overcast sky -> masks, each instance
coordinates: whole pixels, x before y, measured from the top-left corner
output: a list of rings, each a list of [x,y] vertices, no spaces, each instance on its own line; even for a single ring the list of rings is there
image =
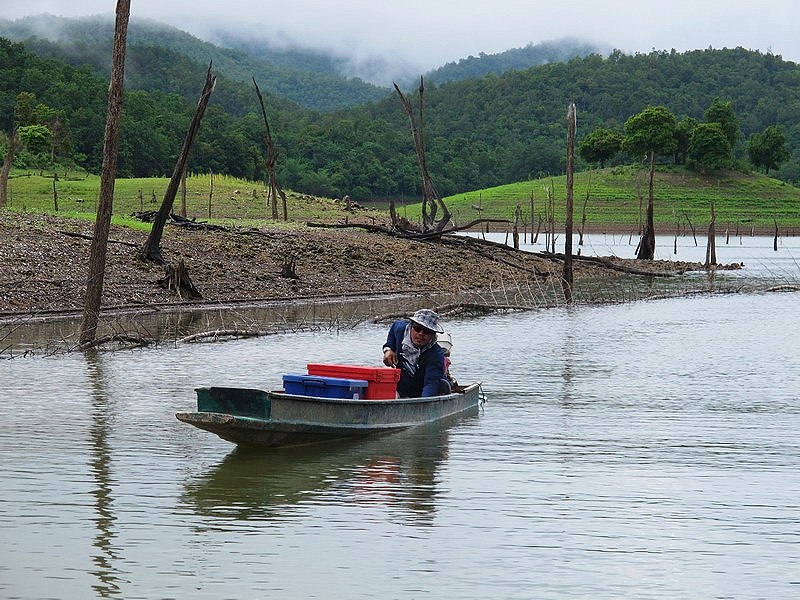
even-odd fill
[[[353,0],[346,2],[327,0],[131,0],[132,17],[147,17],[173,25],[202,37],[204,24],[234,26],[241,31],[265,34],[275,41],[294,42],[305,47],[330,49],[362,59],[373,56],[390,57],[424,71],[479,52],[491,53],[569,36],[628,52],[658,50],[736,47],[769,51],[800,63],[800,0],[772,0],[765,2],[734,0],[672,0],[659,2],[644,0],[391,0]],[[115,0],[0,0],[0,17],[11,18],[46,12],[64,17],[115,13]]]

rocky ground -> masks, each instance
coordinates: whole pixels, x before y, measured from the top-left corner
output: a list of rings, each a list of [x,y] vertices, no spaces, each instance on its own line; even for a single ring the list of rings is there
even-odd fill
[[[166,267],[137,259],[136,252],[146,240],[146,232],[120,227],[111,227],[103,297],[103,309],[180,307],[189,304],[240,303],[328,296],[443,293],[469,301],[488,295],[496,302],[513,302],[521,290],[557,290],[562,263],[496,245],[476,246],[457,239],[437,243],[414,241],[356,228],[277,227],[257,230],[196,230],[167,225],[161,246],[164,259],[174,266],[182,260],[201,298],[190,299],[162,286]],[[0,210],[0,318],[18,315],[62,315],[82,311],[93,223],[84,221]],[[591,263],[577,263],[575,278],[620,278],[622,273]],[[637,269],[645,268],[656,271],[692,268],[697,265],[627,261]],[[286,277],[285,266],[292,264],[297,277]]]

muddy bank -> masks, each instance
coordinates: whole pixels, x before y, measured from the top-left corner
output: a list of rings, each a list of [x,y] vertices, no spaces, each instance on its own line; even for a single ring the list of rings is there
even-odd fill
[[[438,241],[413,241],[357,228],[275,227],[252,230],[195,230],[167,225],[162,244],[162,254],[173,266],[182,260],[201,298],[190,299],[162,286],[166,267],[136,259],[136,251],[146,240],[146,232],[111,226],[102,306],[106,312],[134,309],[139,310],[299,301],[317,298],[337,298],[395,296],[440,297],[451,301],[485,299],[499,304],[523,301],[525,296],[558,295],[562,262],[496,245],[465,244],[461,238]],[[0,211],[0,314],[5,320],[21,315],[45,317],[78,314],[82,310],[92,222],[7,211]],[[702,267],[698,264],[614,259],[617,271],[597,262],[575,262],[575,281],[615,280],[624,276],[625,267],[651,273],[682,272]]]
[[[453,293],[466,292],[491,286],[508,277],[525,278],[525,269],[556,273],[559,265],[524,255],[515,259],[518,267],[498,263],[489,256],[481,256],[442,244],[404,240],[355,229],[283,228],[232,231],[196,231],[167,225],[162,245],[163,257],[173,265],[182,260],[202,298],[190,300],[158,285],[165,275],[165,267],[136,259],[135,252],[146,240],[146,232],[111,226],[102,306],[107,310],[129,307],[158,307],[286,300],[324,296],[345,296],[443,291]],[[92,222],[4,211],[0,220],[0,314],[7,315],[68,313],[82,310]],[[285,277],[284,266],[292,264],[295,277]]]

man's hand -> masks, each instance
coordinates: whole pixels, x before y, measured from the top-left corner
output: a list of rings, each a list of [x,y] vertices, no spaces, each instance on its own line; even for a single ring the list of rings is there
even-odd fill
[[[385,348],[383,356],[383,362],[386,366],[391,367],[397,367],[397,357],[395,351],[390,348]]]

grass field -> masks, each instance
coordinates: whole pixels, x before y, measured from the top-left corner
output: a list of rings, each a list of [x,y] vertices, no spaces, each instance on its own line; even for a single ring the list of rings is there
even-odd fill
[[[186,217],[217,223],[227,223],[234,221],[239,225],[258,225],[273,219],[264,184],[221,175],[214,175],[205,174],[188,176],[186,183]],[[54,213],[62,216],[90,219],[95,219],[100,183],[100,176],[83,174],[75,176],[61,174],[55,184],[56,193],[54,202],[54,181],[52,175],[23,172],[14,172],[9,182],[9,200],[7,206],[15,210]],[[116,179],[113,206],[113,223],[149,229],[151,225],[130,217],[131,213],[158,210],[169,183],[169,178],[148,178],[126,179]],[[287,212],[290,221],[328,220],[342,217],[343,202],[296,193],[287,190]],[[174,203],[172,213],[181,214],[182,193],[179,187]],[[282,206],[279,198],[278,205],[279,222],[282,222]]]
[[[658,228],[704,227],[708,225],[712,201],[716,212],[718,228],[754,228],[762,231],[771,229],[776,221],[784,229],[800,229],[800,189],[763,175],[732,172],[704,176],[678,167],[660,167],[655,180],[655,221]],[[589,228],[637,228],[647,202],[647,170],[633,167],[614,167],[606,169],[576,173],[574,189],[574,220],[576,228],[580,226],[585,205],[586,223]],[[565,208],[565,176],[509,184],[456,195],[444,199],[458,226],[479,218],[513,220],[515,209],[519,205],[523,222],[530,228],[544,218],[549,195],[553,197],[556,223],[563,223]],[[256,225],[272,221],[264,184],[220,175],[201,174],[188,176],[186,195],[187,217],[202,220]],[[145,228],[150,226],[128,217],[131,213],[159,209],[169,178],[141,179],[118,179],[115,185],[114,222]],[[95,217],[100,177],[92,175],[71,176],[61,173],[55,184],[58,214],[91,219]],[[38,212],[55,212],[53,176],[17,171],[9,181],[9,208]],[[344,217],[342,202],[287,191],[288,215],[291,222],[339,219]],[[420,204],[398,206],[398,212],[413,221],[419,220]],[[181,190],[179,189],[172,212],[181,213]],[[386,210],[372,212],[376,218],[386,218]],[[376,202],[375,206],[386,207],[385,203]]]
[[[654,186],[654,219],[657,227],[684,227],[689,222],[696,226],[707,225],[710,219],[710,206],[714,203],[718,226],[742,226],[763,229],[773,227],[775,218],[781,227],[800,228],[800,189],[768,177],[731,172],[708,176],[677,168],[667,168],[657,171]],[[636,226],[646,207],[648,194],[648,175],[646,170],[632,167],[617,167],[600,170],[576,173],[574,180],[574,224],[580,225],[585,203],[587,226],[593,228],[612,227],[623,228]],[[549,194],[553,196],[556,222],[564,222],[566,190],[566,178],[562,176],[517,183],[451,196],[444,199],[457,222],[465,223],[478,218],[513,219],[516,206],[520,205],[522,220],[535,225],[544,216]],[[409,218],[419,216],[418,206],[415,213],[409,209]]]

